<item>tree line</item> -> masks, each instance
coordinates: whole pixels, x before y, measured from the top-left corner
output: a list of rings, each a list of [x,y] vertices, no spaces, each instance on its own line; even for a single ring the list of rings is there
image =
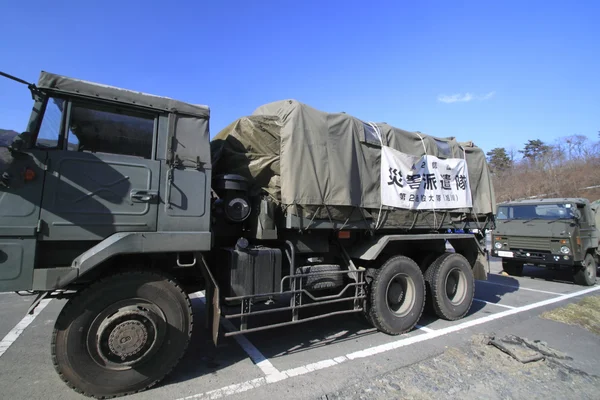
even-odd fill
[[[557,197],[583,197],[593,201],[600,199],[600,132],[596,141],[582,135],[572,135],[559,138],[553,143],[547,143],[539,139],[528,140],[522,149],[498,147],[493,149],[486,153],[495,189],[497,202],[536,197],[542,198]]]

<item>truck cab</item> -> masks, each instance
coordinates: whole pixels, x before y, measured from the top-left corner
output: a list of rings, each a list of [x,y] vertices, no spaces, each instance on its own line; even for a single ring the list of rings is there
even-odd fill
[[[18,135],[8,149],[3,149],[5,161],[2,167],[0,206],[0,291],[47,290],[63,288],[88,269],[119,254],[146,254],[164,251],[179,252],[209,250],[211,245],[210,222],[210,197],[211,165],[209,139],[209,109],[165,98],[87,82],[42,72],[37,85],[32,88],[34,104],[26,132]],[[111,247],[102,242],[110,237]]]
[[[598,241],[599,237],[594,212],[589,201],[583,198],[555,198],[551,199],[515,201],[499,204],[496,219],[496,226],[493,232],[492,244],[492,255],[501,258],[504,271],[511,275],[522,275],[524,263],[545,267],[549,269],[563,268],[572,270],[576,283],[588,286],[595,284],[596,277]]]

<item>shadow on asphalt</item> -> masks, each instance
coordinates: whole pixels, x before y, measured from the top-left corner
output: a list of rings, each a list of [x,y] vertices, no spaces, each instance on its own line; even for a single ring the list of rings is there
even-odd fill
[[[194,322],[191,340],[188,349],[180,362],[174,370],[165,380],[161,382],[160,387],[183,382],[203,376],[214,374],[220,370],[225,369],[241,361],[248,359],[248,355],[244,351],[235,341],[233,338],[220,338],[218,347],[215,347],[211,339],[211,335],[205,328],[205,306],[202,299],[195,298],[191,300],[194,318]]]
[[[534,280],[566,284],[575,285],[572,269],[549,269],[545,267],[539,267],[529,264],[525,264],[521,278],[528,278]],[[500,263],[502,259],[491,257],[490,261],[495,261]],[[597,273],[598,277],[600,277],[600,266],[598,266]],[[505,276],[494,274],[489,274],[492,275],[504,277]]]
[[[487,281],[494,284],[479,283],[476,280],[475,297],[486,301],[492,303],[496,304],[500,303],[503,298],[506,294],[518,292],[520,285],[519,280],[509,276],[505,276],[497,274],[488,274],[488,278]],[[485,303],[479,303],[480,306],[485,306]]]
[[[353,341],[379,334],[377,330],[369,325],[361,313],[338,315],[322,319],[244,335],[268,360],[284,356],[322,348],[330,345]],[[204,328],[204,303],[199,299],[193,299],[194,319],[194,329],[189,349],[175,371],[164,381],[163,385],[179,383],[206,375],[210,375],[249,358],[233,337],[220,337],[218,348],[214,346],[209,334]],[[485,300],[491,302],[500,302],[504,294],[516,292],[519,288],[519,281],[513,278],[494,274],[490,274],[488,279],[506,286],[476,284],[476,298],[478,291],[485,290]],[[284,321],[290,316],[284,311],[281,315],[274,314],[256,317],[255,324],[272,324]],[[485,309],[486,303],[474,302],[466,318],[477,313],[490,314],[493,312]],[[425,327],[439,320],[431,311],[426,310],[418,324]],[[342,306],[332,305],[320,311],[327,312],[339,310]],[[315,313],[302,313],[303,319]],[[401,334],[395,338],[402,338]],[[232,321],[237,328],[238,324]]]
[[[541,267],[537,267],[530,265],[524,265],[522,278],[529,278],[533,280],[541,280],[551,282],[563,283],[570,284],[574,284],[573,273],[569,270],[553,270]]]

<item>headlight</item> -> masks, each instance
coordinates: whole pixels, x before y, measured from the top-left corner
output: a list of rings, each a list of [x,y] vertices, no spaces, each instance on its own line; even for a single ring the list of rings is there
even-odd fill
[[[494,244],[494,247],[497,249],[501,249],[502,247],[502,243],[498,241]]]
[[[566,246],[562,246],[560,249],[561,253],[565,254],[569,254],[570,252],[570,251],[569,247]]]

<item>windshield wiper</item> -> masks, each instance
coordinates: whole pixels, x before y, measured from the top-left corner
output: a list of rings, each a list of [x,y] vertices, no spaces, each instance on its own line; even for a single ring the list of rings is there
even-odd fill
[[[558,219],[554,219],[548,222],[548,224],[553,223],[557,221],[569,221],[573,219],[567,218],[556,218]]]
[[[527,220],[523,221],[523,223],[525,223],[535,220],[543,219],[540,217],[533,217],[535,218],[531,218]]]

